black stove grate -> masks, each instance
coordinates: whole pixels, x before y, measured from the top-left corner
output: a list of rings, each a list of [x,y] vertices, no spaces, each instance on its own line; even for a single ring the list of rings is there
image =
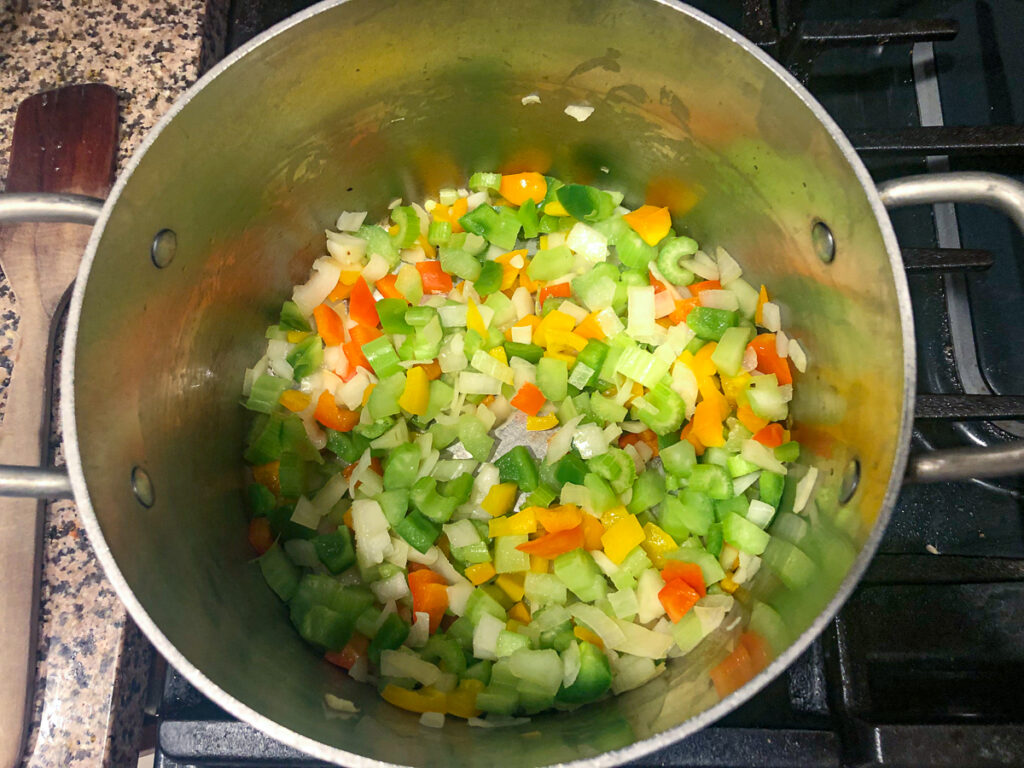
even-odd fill
[[[1024,763],[1024,573],[1024,491],[1019,480],[904,488],[885,537],[862,582],[837,618],[795,663],[754,698],[712,726],[635,764],[646,766],[1009,766]],[[935,155],[951,158],[957,168],[1024,173],[1024,130],[1012,109],[1024,107],[1024,63],[1017,42],[1024,33],[1024,21],[1014,0],[967,1],[856,0],[740,0],[733,4],[699,0],[694,4],[738,29],[778,59],[811,88],[850,137],[876,179],[928,171]],[[1024,396],[965,393],[951,350],[946,278],[978,279],[972,288],[1006,284],[1009,266],[1024,272],[1024,245],[1015,234],[994,238],[992,218],[960,219],[969,248],[941,247],[930,210],[922,208],[892,214],[901,242],[921,244],[903,249],[918,330],[919,390],[915,435],[916,447],[1006,439],[1006,434],[987,422],[1024,419]],[[225,714],[169,669],[159,710],[157,768],[185,766],[320,766]],[[947,43],[937,48],[956,91],[944,93],[961,125],[920,125],[908,44]],[[232,0],[229,47],[236,47],[264,28],[311,3],[300,0]],[[1014,296],[995,327],[981,314],[977,337],[1010,336],[1024,312],[1024,297]],[[975,77],[984,87],[960,87]]]

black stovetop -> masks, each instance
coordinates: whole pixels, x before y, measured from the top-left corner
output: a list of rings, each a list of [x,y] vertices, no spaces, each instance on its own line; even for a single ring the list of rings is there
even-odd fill
[[[879,551],[862,583],[836,619],[800,659],[756,697],[709,728],[636,764],[654,766],[924,766],[1015,765],[1024,763],[1024,493],[1022,478],[904,488]],[[743,32],[800,76],[856,144],[875,180],[932,170],[991,170],[1020,177],[1024,170],[1024,6],[1014,0],[963,2],[742,0],[693,3]],[[920,393],[1021,395],[1024,365],[1024,243],[1006,218],[976,206],[905,209],[892,216],[907,262],[917,327]],[[193,765],[316,765],[225,714],[169,670],[158,715],[157,768]],[[989,421],[917,419],[914,448],[1005,441],[1011,437]],[[229,49],[309,3],[301,0],[232,0]],[[1001,413],[1007,402],[989,398],[961,417]],[[939,398],[931,402],[940,412],[950,405]],[[971,270],[950,270],[954,263],[969,263]]]

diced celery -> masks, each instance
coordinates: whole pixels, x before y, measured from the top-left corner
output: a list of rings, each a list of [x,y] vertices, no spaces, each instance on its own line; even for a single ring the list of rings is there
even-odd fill
[[[564,605],[567,599],[566,584],[554,574],[527,572],[524,585],[526,599],[534,606]]]
[[[724,578],[725,573],[718,560],[717,556],[705,550],[699,546],[682,546],[667,556],[671,559],[694,563],[700,566],[706,585],[714,584]]]
[[[502,630],[498,636],[496,647],[496,654],[499,659],[505,657],[511,656],[518,650],[530,648],[530,641],[527,636],[506,630]]]
[[[663,476],[653,469],[649,469],[638,476],[633,488],[632,498],[627,506],[628,511],[633,514],[638,514],[662,502],[666,495],[665,481]]]
[[[714,464],[698,464],[692,469],[688,484],[691,489],[705,493],[713,499],[726,499],[732,497],[732,480],[724,468]]]
[[[735,513],[730,513],[722,521],[724,540],[741,551],[756,555],[763,553],[771,539],[770,535],[757,526]]]
[[[594,511],[600,514],[607,510],[620,505],[621,501],[618,496],[605,479],[599,475],[591,472],[585,475],[583,483],[589,492]]]
[[[548,357],[543,357],[537,364],[536,382],[537,386],[548,400],[557,403],[565,399],[567,395],[568,371],[566,361]]]
[[[504,622],[508,618],[505,609],[488,592],[481,588],[477,588],[470,595],[467,601],[463,618],[467,619],[473,625],[477,624],[481,615],[488,614]]]
[[[660,450],[660,457],[666,472],[682,478],[688,477],[696,464],[696,455],[694,446],[686,440],[681,440],[675,444],[664,447]]]
[[[720,373],[730,377],[738,375],[742,368],[742,362],[747,345],[752,336],[752,329],[744,327],[732,327],[726,329],[722,334],[721,338],[711,356],[711,360],[715,365]]]
[[[529,555],[516,549],[517,546],[528,542],[528,534],[501,536],[494,539],[494,566],[497,573],[515,573],[529,570],[530,564]]]
[[[577,549],[558,556],[554,562],[554,573],[581,601],[594,601],[605,596],[607,589],[607,584],[600,570],[588,552],[583,549]]]
[[[661,510],[659,525],[679,542],[692,534],[704,536],[715,519],[712,501],[706,494],[690,489],[684,489],[677,496],[667,495]]]

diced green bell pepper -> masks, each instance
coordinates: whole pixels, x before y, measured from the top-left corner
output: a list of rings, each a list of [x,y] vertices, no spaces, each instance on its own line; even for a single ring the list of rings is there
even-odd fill
[[[522,492],[530,493],[536,490],[540,481],[539,476],[537,462],[525,446],[519,444],[495,461],[501,482],[514,482]]]

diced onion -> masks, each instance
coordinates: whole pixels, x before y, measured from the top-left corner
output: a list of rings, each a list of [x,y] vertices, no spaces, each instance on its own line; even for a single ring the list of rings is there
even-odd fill
[[[616,314],[610,307],[606,307],[598,312],[595,319],[598,324],[607,337],[611,338],[624,330],[624,326]]]
[[[293,345],[285,340],[269,340],[267,347],[267,353],[266,355],[269,366],[274,375],[286,379],[291,380],[293,376],[293,371],[292,367],[286,360],[286,356],[291,349]]]
[[[750,501],[747,511],[746,518],[752,523],[763,529],[768,526],[775,514],[775,509],[772,505],[760,500],[755,499]]]
[[[579,104],[570,104],[562,111],[566,114],[579,122],[583,122],[587,120],[594,111],[595,107],[591,106]]]
[[[438,712],[425,712],[420,715],[419,722],[422,726],[440,729],[444,727],[446,718],[444,713]]]
[[[468,520],[463,520],[442,525],[443,530],[448,539],[450,547],[455,548],[467,546],[479,543],[481,540],[480,536],[475,525]]]
[[[622,429],[616,424],[610,424],[604,428],[603,432],[605,439],[609,444],[616,439],[622,434]]]
[[[516,315],[516,319],[520,320],[528,315],[532,314],[534,310],[534,299],[531,293],[524,287],[521,286],[513,292],[511,299]]]
[[[739,309],[739,303],[735,294],[731,291],[723,289],[721,290],[708,290],[702,291],[699,295],[700,302],[702,306],[710,308],[731,311],[735,311]]]
[[[784,331],[779,330],[776,334],[775,343],[776,341],[776,352],[780,358],[784,358],[788,357],[789,338]]]
[[[806,506],[810,498],[819,473],[817,467],[810,467],[804,477],[798,482],[796,487],[793,508],[793,512],[799,514]]]
[[[342,232],[353,232],[359,229],[365,220],[367,215],[367,211],[351,212],[341,212],[336,223],[336,228]]]
[[[761,443],[752,439],[748,439],[743,442],[741,450],[741,457],[763,469],[781,474],[786,474],[787,470],[785,466],[775,458],[773,451]]]
[[[719,276],[717,265],[711,264],[695,259],[680,261],[680,267],[692,272],[705,280],[717,280]]]
[[[467,395],[496,395],[501,393],[502,381],[492,376],[481,373],[466,371],[459,372],[457,391]],[[492,359],[496,363],[501,364],[496,360]]]
[[[488,202],[488,195],[487,191],[484,190],[476,192],[468,196],[466,200],[468,210],[471,211],[483,204]]]
[[[410,549],[409,545],[402,539],[396,536],[391,536],[391,552],[385,555],[386,561],[400,568],[406,568],[408,561],[408,556]]]
[[[551,438],[549,442],[545,457],[544,462],[548,464],[552,464],[556,462],[568,453],[571,448],[574,435],[577,426],[583,418],[582,414],[571,419],[561,426]]]
[[[380,657],[380,673],[387,677],[410,677],[425,686],[433,685],[441,676],[442,672],[437,666],[425,661],[415,654],[405,651],[397,650],[383,650]]]
[[[505,628],[505,623],[488,613],[483,613],[480,617],[473,633],[473,655],[479,659],[488,660],[497,660],[496,647],[499,633]]]
[[[762,558],[758,556],[749,554],[745,552],[740,552],[739,557],[739,566],[731,578],[737,584],[743,584],[750,580],[758,571],[762,563]]]
[[[317,493],[312,500],[313,505],[321,517],[331,510],[341,499],[348,489],[348,481],[341,472],[331,476],[324,485]]]
[[[579,647],[576,642],[571,642],[566,650],[562,654],[563,671],[562,682],[563,687],[567,688],[575,682],[581,667],[581,661]]]
[[[780,330],[781,326],[781,315],[779,306],[773,302],[765,302],[762,306],[762,321],[761,325],[771,332],[776,332]]]
[[[355,714],[360,711],[352,701],[339,697],[333,695],[329,693],[325,693],[324,698],[325,705],[330,709],[337,712]]]
[[[756,351],[753,347],[748,345],[744,353],[741,366],[742,370],[749,373],[757,369],[758,361]]]
[[[482,373],[505,384],[513,385],[514,377],[511,368],[483,350],[477,350],[472,357],[471,365]],[[496,392],[472,392],[460,386],[463,391],[472,394],[500,394],[500,389]],[[467,374],[463,373],[460,377],[460,383]]]
[[[606,237],[595,229],[581,222],[577,222],[570,231],[566,240],[566,244],[574,252],[584,257],[587,262],[595,264],[606,260],[608,253],[608,242]]]
[[[665,614],[665,609],[657,595],[666,584],[659,573],[652,568],[644,571],[639,575],[637,587],[638,613],[637,619],[640,623],[645,624]]]
[[[734,604],[734,598],[729,595],[708,595],[700,600],[693,609],[700,623],[702,635],[706,636],[718,628]]]
[[[585,486],[569,483],[565,483],[562,487],[559,496],[561,504],[570,504],[578,506],[586,510],[592,510],[591,496],[589,491]]]
[[[527,344],[531,343],[532,339],[532,327],[527,325],[525,326],[516,326],[511,328],[509,332],[511,337],[511,340],[516,343]]]
[[[583,308],[567,300],[561,303],[558,307],[558,310],[572,317],[575,321],[577,323],[581,322],[589,313]]]
[[[462,616],[465,612],[466,605],[470,596],[475,588],[470,582],[464,581],[447,587],[448,601],[448,606],[452,613],[457,616]]]
[[[430,569],[442,576],[447,581],[449,585],[454,585],[464,583],[469,583],[467,579],[455,569],[442,552],[436,546],[430,548],[437,551],[437,556],[433,562],[429,565]]]
[[[467,305],[463,304],[449,304],[437,308],[441,325],[445,328],[462,327],[466,327],[467,321]]]
[[[324,257],[316,260],[313,264],[313,274],[305,284],[294,287],[292,297],[302,315],[311,315],[314,309],[325,300],[334,289],[338,282],[341,272],[341,267],[338,262],[331,258]]]
[[[404,573],[400,571],[395,573],[387,579],[375,582],[371,584],[371,589],[379,601],[383,603],[389,600],[398,600],[409,594],[409,588]]]
[[[408,561],[429,566],[435,562],[441,552],[435,547],[431,547],[426,553],[422,553],[414,548],[410,548],[408,555]]]
[[[390,271],[390,265],[380,254],[374,253],[362,270],[362,277],[369,283],[374,283],[385,275]]]
[[[742,274],[742,270],[739,265],[723,247],[717,247],[715,254],[720,276],[719,279],[723,285],[739,278]]]
[[[300,496],[296,503],[290,519],[291,521],[310,529],[316,529],[322,516],[317,507],[309,499],[304,496]]]
[[[623,640],[620,646],[611,646],[616,650],[651,659],[660,659],[665,658],[674,641],[671,636],[653,631],[632,622],[619,619],[613,619],[623,633]]]
[[[627,290],[627,312],[628,318],[626,331],[629,336],[635,338],[639,335],[645,335],[650,333],[655,325],[654,288],[649,286],[630,286]]]
[[[606,647],[613,648],[621,645],[625,640],[625,636],[622,630],[615,621],[596,606],[584,603],[576,603],[569,607],[570,613],[577,622],[582,624],[599,636]]]
[[[654,314],[656,319],[660,319],[669,315],[675,310],[675,301],[668,291],[663,291],[655,294],[654,299]]]
[[[594,424],[586,424],[579,427],[573,437],[573,444],[578,450],[583,459],[588,459],[608,452],[608,442],[601,427]]]
[[[793,363],[797,370],[802,373],[806,371],[807,361],[806,354],[801,344],[796,339],[790,339],[788,347],[789,358]]]
[[[623,653],[615,662],[613,667],[612,692],[617,695],[623,692],[640,687],[664,671],[666,667],[665,665],[656,665],[652,659]]]
[[[429,628],[430,618],[428,613],[422,612],[416,612],[408,635],[404,643],[407,647],[415,649],[423,647],[427,642],[429,638]]]
[[[358,499],[352,502],[351,511],[358,555],[368,564],[373,565],[383,562],[385,550],[390,546],[389,524],[380,507],[376,501],[368,499]],[[355,470],[351,479],[355,481]],[[369,448],[364,456],[369,455]]]
[[[342,233],[327,232],[326,249],[332,258],[343,267],[355,268],[360,266],[365,259],[365,254],[367,243],[365,239],[342,232]]]
[[[760,477],[761,471],[759,470],[733,479],[733,491],[735,495],[740,495],[753,485],[758,479]]]

